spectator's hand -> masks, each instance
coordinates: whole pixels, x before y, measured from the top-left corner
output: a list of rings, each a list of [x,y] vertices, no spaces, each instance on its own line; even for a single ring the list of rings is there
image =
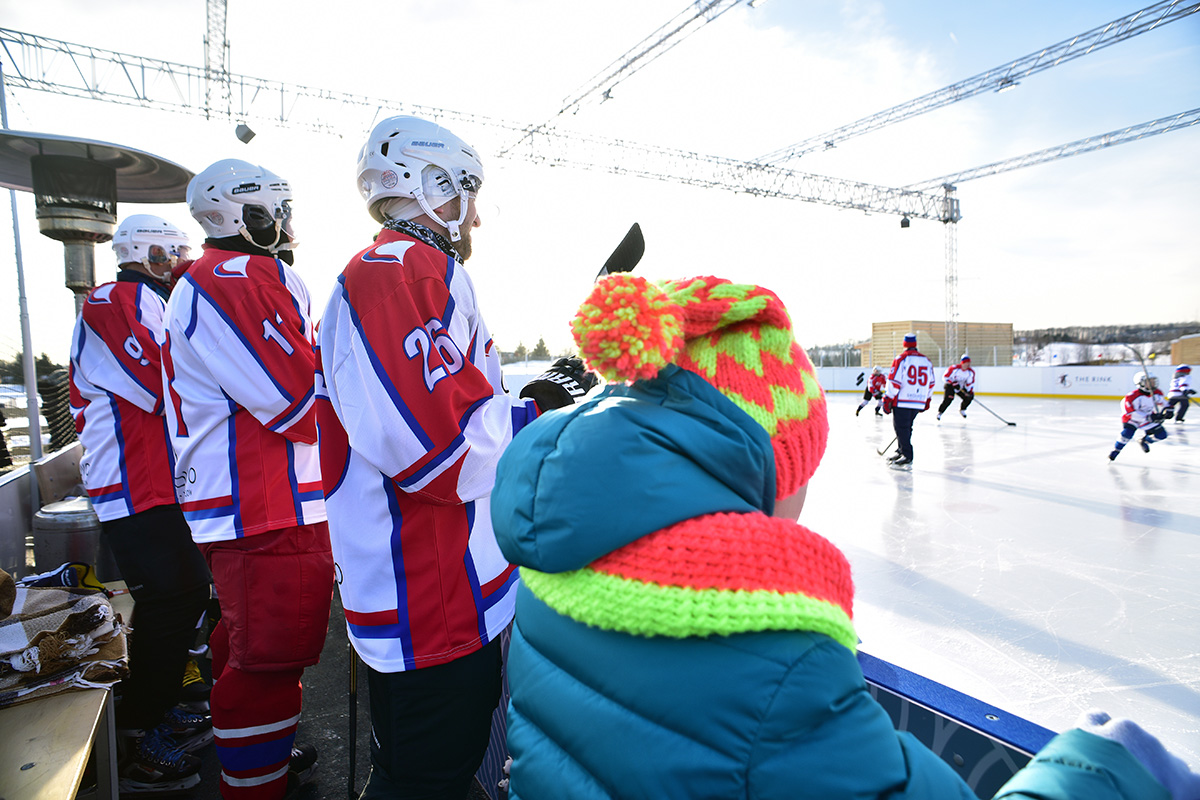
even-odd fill
[[[573,356],[558,359],[548,370],[527,383],[520,393],[520,397],[534,399],[541,412],[570,405],[596,385],[600,378],[593,372],[587,371],[581,359]]]
[[[1192,772],[1183,760],[1167,751],[1158,739],[1147,732],[1136,723],[1128,719],[1113,719],[1105,712],[1093,708],[1081,716],[1075,726],[1085,731],[1121,744],[1166,788],[1174,800],[1193,800],[1200,797],[1200,776]]]
[[[891,414],[894,407],[894,399],[890,397],[884,397],[882,403],[883,410],[885,414]]]

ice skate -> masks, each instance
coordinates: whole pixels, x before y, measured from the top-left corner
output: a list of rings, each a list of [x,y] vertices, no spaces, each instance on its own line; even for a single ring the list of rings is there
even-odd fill
[[[180,698],[182,708],[193,713],[208,714],[210,710],[210,700],[211,686],[205,681],[195,657],[189,659],[185,667]]]
[[[963,418],[966,418],[967,416],[965,412],[965,410],[961,410],[960,408],[960,413]]]
[[[164,735],[179,749],[187,753],[192,753],[210,744],[213,740],[212,722],[209,716],[190,712],[179,706],[168,710],[163,722],[155,730]]]
[[[859,415],[863,407],[863,405],[859,405],[856,409],[856,417]]]
[[[1108,457],[1109,461],[1115,461],[1120,451],[1115,449],[1111,451]]]
[[[939,420],[942,418],[942,412],[938,412],[936,419]]]
[[[907,467],[912,464],[912,459],[905,456],[902,456],[890,462],[890,467],[899,469]]]
[[[884,415],[883,414],[880,407],[878,405],[875,409],[875,415],[880,417]]]
[[[173,793],[196,786],[200,781],[199,771],[201,764],[199,759],[184,752],[176,746],[160,728],[149,731],[133,730],[119,731],[118,736],[121,756],[118,768],[120,792],[123,796],[127,794],[158,794]]]
[[[287,786],[284,797],[287,800],[296,796],[303,785],[311,780],[317,768],[318,753],[314,745],[306,744],[293,745],[287,775]]]
[[[1148,453],[1150,452],[1150,447],[1148,439],[1144,437],[1138,442],[1143,452]]]

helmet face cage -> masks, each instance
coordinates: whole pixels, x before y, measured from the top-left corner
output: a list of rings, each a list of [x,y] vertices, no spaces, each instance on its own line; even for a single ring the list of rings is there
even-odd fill
[[[465,222],[468,202],[481,188],[484,178],[481,161],[474,150],[463,141],[435,123],[415,117],[393,117],[378,123],[360,153],[358,167],[358,186],[372,216],[379,222],[384,222],[380,206],[382,200],[389,198],[415,198],[426,215],[434,217],[434,208],[443,204],[446,200],[426,198],[422,178],[427,167],[435,167],[448,175],[452,183],[451,189],[460,199],[459,219],[445,222],[454,241],[460,239],[459,226]]]
[[[1156,378],[1144,372],[1140,372],[1135,375],[1135,385],[1142,391],[1148,393],[1152,393],[1156,387],[1157,383]]]
[[[270,252],[293,247],[293,242],[281,243],[282,233],[292,238],[292,194],[288,182],[266,169],[240,160],[228,159],[215,163],[192,179],[186,192],[189,210],[202,227],[209,238],[221,238],[237,235],[250,239],[249,232],[274,228],[276,232],[274,243],[264,248]]]

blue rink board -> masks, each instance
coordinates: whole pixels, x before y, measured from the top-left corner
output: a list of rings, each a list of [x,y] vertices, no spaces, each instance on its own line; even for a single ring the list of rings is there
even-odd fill
[[[872,695],[889,714],[896,729],[911,733],[954,769],[980,798],[990,798],[1054,736],[1054,732],[859,650],[858,659]]]

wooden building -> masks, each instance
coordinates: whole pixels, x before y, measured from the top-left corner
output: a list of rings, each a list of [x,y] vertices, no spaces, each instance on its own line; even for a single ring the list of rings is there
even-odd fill
[[[1013,325],[1009,323],[958,322],[956,353],[946,353],[946,323],[942,321],[904,320],[872,323],[871,340],[858,346],[862,353],[861,365],[887,367],[903,349],[903,337],[915,331],[919,350],[933,361],[935,366],[942,367],[958,362],[963,354],[969,354],[974,366],[1011,366],[1013,357]]]

